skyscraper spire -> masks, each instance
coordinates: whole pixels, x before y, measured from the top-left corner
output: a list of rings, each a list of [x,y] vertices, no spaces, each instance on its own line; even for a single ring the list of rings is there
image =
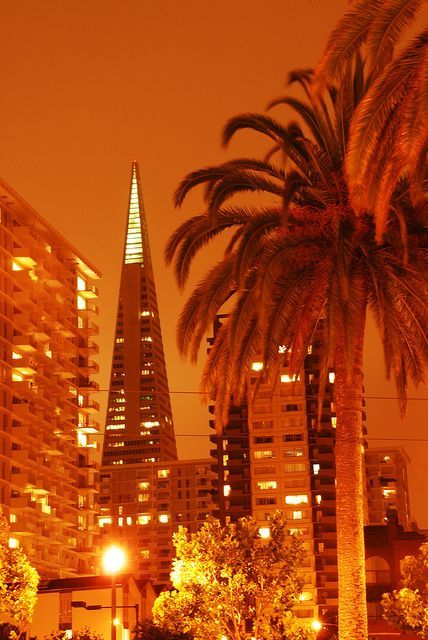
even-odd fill
[[[137,263],[144,264],[145,255],[143,252],[143,238],[142,225],[145,221],[143,202],[141,192],[141,188],[139,176],[138,164],[135,160],[132,164],[131,182],[128,213],[128,219],[126,237],[124,263],[127,264]],[[145,250],[148,251],[147,233],[146,235],[146,245]]]
[[[140,464],[160,460],[176,459],[176,449],[157,300],[139,174],[138,162],[134,161],[132,165],[126,236],[121,277],[106,424],[102,465]]]

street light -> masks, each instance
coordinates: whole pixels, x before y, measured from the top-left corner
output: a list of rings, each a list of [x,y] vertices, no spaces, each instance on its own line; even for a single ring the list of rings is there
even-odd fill
[[[116,616],[116,576],[123,568],[126,562],[126,558],[124,550],[114,544],[103,551],[102,559],[102,563],[105,574],[111,575],[112,582],[111,583],[111,640],[116,640],[116,627],[117,623]]]

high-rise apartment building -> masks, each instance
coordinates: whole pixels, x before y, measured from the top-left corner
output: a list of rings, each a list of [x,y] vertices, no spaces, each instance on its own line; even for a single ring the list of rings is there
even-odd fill
[[[280,510],[287,521],[291,532],[299,535],[307,552],[304,569],[305,585],[296,614],[304,619],[321,616],[333,618],[337,611],[337,562],[334,440],[336,424],[334,393],[334,371],[330,372],[324,394],[320,423],[318,425],[318,397],[320,372],[318,342],[316,338],[309,349],[301,375],[297,377],[288,369],[287,354],[284,349],[282,366],[273,380],[265,375],[263,362],[253,362],[252,369],[247,378],[247,401],[240,406],[231,408],[229,422],[222,436],[212,436],[212,440],[218,443],[217,449],[211,453],[215,459],[213,466],[219,473],[219,513],[232,519],[245,515],[251,515],[259,521],[261,535],[268,535],[269,521],[275,511]]]
[[[150,250],[139,175],[138,164],[134,161],[132,165],[126,236],[123,258],[111,374],[102,462],[103,466],[137,464],[173,459],[177,456],[162,338]]]
[[[0,182],[0,505],[10,524],[12,545],[21,545],[43,578],[64,577],[93,571],[96,551],[94,547],[97,484],[96,439],[98,425],[94,418],[99,406],[90,396],[99,388],[92,378],[99,368],[92,358],[99,351],[94,339],[98,332],[95,280],[99,277],[98,271],[15,192],[4,181]]]
[[[387,514],[389,510],[397,511],[398,521],[407,531],[411,528],[411,519],[409,501],[409,495],[407,475],[407,464],[410,460],[403,447],[383,447],[381,448],[371,448],[367,449],[365,457],[366,480],[368,509],[368,524],[380,525],[385,523],[388,519]]]

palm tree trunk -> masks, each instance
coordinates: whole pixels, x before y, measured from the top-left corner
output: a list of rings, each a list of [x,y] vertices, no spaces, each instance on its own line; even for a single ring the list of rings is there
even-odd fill
[[[336,334],[335,380],[337,421],[335,450],[336,460],[336,503],[339,591],[339,640],[367,640],[368,634],[365,571],[364,530],[362,429],[363,349],[365,318],[365,309],[361,308],[360,318],[353,318],[353,322],[358,322],[358,329],[353,335],[357,338],[352,353],[352,362],[348,362],[346,339],[346,325],[344,321]]]

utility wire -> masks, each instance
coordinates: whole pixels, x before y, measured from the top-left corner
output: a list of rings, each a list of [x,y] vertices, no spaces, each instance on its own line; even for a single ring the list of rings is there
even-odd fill
[[[96,392],[101,392],[116,393],[121,395],[132,394],[137,394],[153,396],[156,395],[192,395],[209,396],[210,392],[178,390],[162,391],[131,390],[121,391],[123,390],[110,389],[97,389]],[[396,400],[419,401],[428,401],[428,397],[417,397],[411,396],[407,397],[393,396],[385,396],[369,395],[363,394],[362,399],[379,400]],[[269,397],[264,398],[260,398],[257,393],[252,394],[260,400],[268,400],[271,398],[282,398],[286,399],[289,396],[298,397],[300,394],[294,394],[291,392],[286,396],[276,393],[269,394]],[[312,399],[318,399],[319,395],[315,395],[301,394],[301,398]],[[226,394],[221,395],[233,395],[232,393]],[[333,394],[324,394],[327,395],[335,395]]]

